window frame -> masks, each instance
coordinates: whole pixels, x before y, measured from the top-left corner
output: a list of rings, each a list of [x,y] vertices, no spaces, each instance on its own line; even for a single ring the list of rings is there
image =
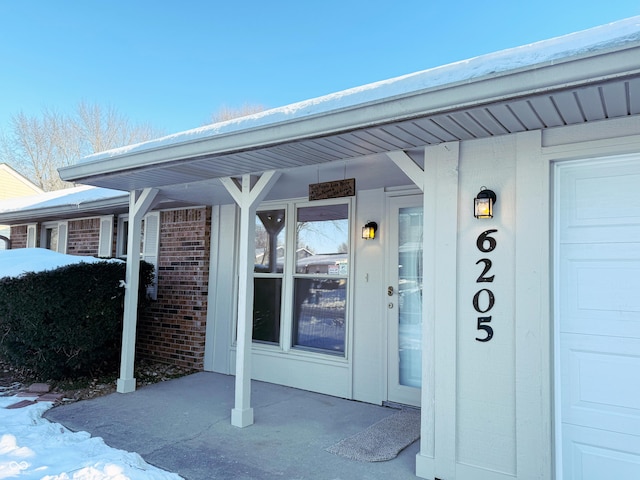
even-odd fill
[[[280,344],[252,340],[252,348],[259,351],[268,352],[276,352],[318,359],[325,361],[348,361],[350,354],[350,339],[353,326],[352,318],[353,262],[355,245],[354,224],[354,197],[342,197],[334,199],[311,201],[305,198],[285,201],[264,202],[256,209],[256,216],[259,211],[285,209],[285,260],[282,273],[262,273],[254,272],[254,278],[282,278],[282,284],[280,312]],[[294,345],[294,300],[296,278],[317,278],[346,279],[344,341],[344,351],[337,353],[327,350],[310,347]],[[296,230],[298,209],[302,208],[338,204],[345,204],[347,208],[347,270],[346,274],[330,274],[296,273],[297,255],[297,239]]]

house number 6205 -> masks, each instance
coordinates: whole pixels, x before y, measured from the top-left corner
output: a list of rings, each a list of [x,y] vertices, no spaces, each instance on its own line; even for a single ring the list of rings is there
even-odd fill
[[[495,297],[492,291],[488,288],[482,288],[477,291],[473,297],[473,306],[477,313],[485,314],[489,312],[495,304]],[[491,229],[483,232],[479,235],[476,241],[476,245],[479,251],[483,253],[488,253],[493,251],[497,245],[497,240],[490,235],[496,233],[497,229]],[[488,325],[491,321],[492,315],[477,317],[477,331],[484,331],[484,336],[475,338],[480,342],[487,342],[492,339],[494,332],[492,326]],[[489,275],[492,265],[492,261],[488,258],[482,258],[476,262],[476,265],[482,264],[483,268],[482,272],[475,281],[480,284],[494,282],[495,275]]]

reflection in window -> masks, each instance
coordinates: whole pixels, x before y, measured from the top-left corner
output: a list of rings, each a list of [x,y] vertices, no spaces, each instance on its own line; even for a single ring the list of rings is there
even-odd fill
[[[297,248],[296,265],[296,275],[294,281],[294,311],[292,340],[295,347],[315,349],[343,355],[345,351],[346,311],[346,298],[348,270],[349,225],[347,204],[334,204],[297,208],[296,227]]]
[[[348,245],[349,239],[348,204],[339,204],[299,208],[297,212],[297,262],[296,273],[309,274],[347,275],[348,269]]]
[[[285,253],[285,210],[270,210],[257,212],[256,219],[255,248],[256,253],[255,264],[255,271],[272,273],[277,272],[282,273],[283,269]]]
[[[280,316],[282,285],[282,278],[254,278],[254,299],[253,322],[253,340],[256,341],[272,343],[279,343],[280,335]]]
[[[253,341],[280,344],[281,301],[285,251],[285,210],[279,210],[269,210],[256,212],[255,254],[254,269],[256,273],[254,281]]]
[[[344,355],[345,345],[346,291],[347,279],[309,278],[296,278],[295,283],[294,305],[295,309],[293,340],[295,346],[322,350]]]

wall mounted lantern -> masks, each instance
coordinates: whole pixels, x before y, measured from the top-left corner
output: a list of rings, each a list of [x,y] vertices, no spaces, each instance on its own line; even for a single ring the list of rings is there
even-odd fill
[[[374,239],[378,228],[378,226],[376,222],[372,222],[370,221],[365,224],[362,228],[362,238],[367,240],[370,239]]]
[[[493,218],[493,206],[496,204],[497,200],[496,194],[492,191],[483,186],[478,194],[474,200],[474,217],[482,219]]]

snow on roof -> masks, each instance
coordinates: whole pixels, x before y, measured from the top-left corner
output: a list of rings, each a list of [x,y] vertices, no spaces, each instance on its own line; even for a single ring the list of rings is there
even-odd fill
[[[102,152],[85,157],[79,162],[94,162],[126,154],[159,148],[283,122],[288,122],[304,117],[312,116],[424,90],[499,74],[594,53],[640,41],[640,15],[609,24],[555,38],[497,52],[418,72],[358,87],[246,116],[170,135],[154,140]]]
[[[81,263],[92,263],[106,260],[88,256],[81,256],[69,255],[42,248],[22,248],[11,250],[0,250],[0,278],[7,277],[16,277],[28,272],[39,272],[58,268],[69,265]],[[117,259],[110,259],[106,261],[116,261],[120,262],[123,260]]]
[[[35,210],[68,206],[75,206],[80,207],[81,205],[102,200],[108,200],[122,197],[125,202],[128,198],[128,193],[116,190],[90,186],[81,186],[72,188],[46,192],[41,194],[22,197],[0,201],[0,214],[29,210]]]

